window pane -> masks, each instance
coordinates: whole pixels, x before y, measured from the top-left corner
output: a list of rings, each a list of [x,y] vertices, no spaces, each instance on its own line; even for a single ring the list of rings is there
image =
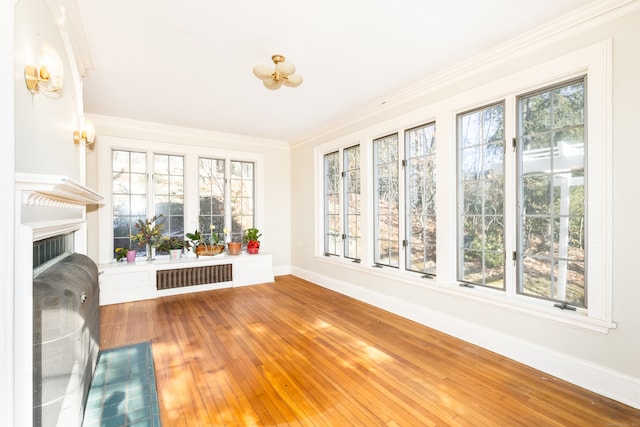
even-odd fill
[[[184,177],[182,173],[182,167],[178,168],[171,168],[170,165],[175,164],[182,165],[183,161],[183,156],[154,154],[154,207],[156,215],[164,215],[158,219],[157,223],[163,225],[162,234],[168,236],[183,239],[185,231],[183,226],[184,222]]]
[[[339,242],[341,238],[340,195],[340,173],[339,154],[337,151],[324,155],[324,232],[324,254],[341,255]]]
[[[221,159],[199,158],[199,204],[200,208],[198,220],[198,229],[205,237],[210,238],[211,234],[211,225],[215,226],[214,232],[221,233],[224,228],[225,208],[225,160]]]
[[[112,150],[112,207],[113,229],[113,253],[115,257],[115,249],[120,247],[138,249],[131,241],[129,236],[135,232],[133,224],[140,218],[146,216],[146,154],[121,150]]]
[[[435,275],[436,220],[435,211],[436,172],[435,167],[435,124],[433,123],[405,131],[405,154],[407,166],[405,170],[405,179],[406,187],[405,192],[406,216],[405,220],[406,260],[406,269],[413,271]]]
[[[349,147],[343,151],[345,179],[344,186],[344,232],[345,236],[344,245],[344,257],[354,259],[360,259],[361,255],[360,197],[360,146]]]
[[[519,218],[518,238],[521,256],[518,265],[518,292],[525,295],[570,303],[582,307],[586,307],[585,258],[585,190],[584,173],[585,133],[584,80],[543,90],[538,93],[518,99],[520,140],[527,142],[518,148],[519,181],[519,198],[522,202]]]
[[[458,116],[459,192],[458,275],[458,280],[504,290],[504,109],[503,103],[487,107]]]
[[[374,145],[374,214],[375,218],[374,227],[374,263],[395,267],[399,267],[399,201],[398,160],[398,135],[394,134],[373,141]]]
[[[242,231],[255,226],[255,164],[252,162],[236,161],[230,161],[231,170],[230,187],[231,220],[232,240],[241,241],[242,235]],[[239,232],[234,231],[240,225],[241,231]]]

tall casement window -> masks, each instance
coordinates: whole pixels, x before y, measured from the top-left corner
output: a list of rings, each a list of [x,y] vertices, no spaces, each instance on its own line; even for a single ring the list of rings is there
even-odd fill
[[[344,191],[344,257],[352,259],[359,260],[361,256],[361,210],[360,161],[360,145],[346,148],[343,152],[343,173],[344,181],[343,185]]]
[[[198,228],[205,237],[210,238],[212,233],[216,233],[220,238],[225,225],[225,191],[226,175],[225,160],[221,159],[199,158],[199,205]]]
[[[405,239],[403,243],[406,248],[406,270],[424,273],[431,276],[435,276],[436,262],[436,215],[435,196],[436,192],[435,141],[435,122],[405,131],[405,198],[406,202],[405,217]]]
[[[458,172],[459,176],[458,223],[458,281],[495,288],[504,289],[505,235],[504,222],[504,154],[505,150],[504,133],[504,106],[502,103],[460,114],[457,119],[458,133]]]
[[[154,207],[156,215],[163,215],[157,221],[158,224],[163,224],[163,234],[173,237],[183,238],[184,234],[184,157],[174,155],[154,154],[154,172],[153,176],[154,186]]]
[[[254,192],[255,184],[254,162],[238,161],[223,159],[199,158],[199,207],[198,226],[204,236],[210,237],[213,231],[221,240],[225,237],[223,233],[225,228],[229,228],[229,239],[241,242],[243,230],[254,227],[255,211],[255,196]]]
[[[138,219],[145,219],[147,212],[147,174],[146,153],[140,152],[117,150],[112,150],[112,206],[113,228],[113,255],[115,255],[115,249],[120,247],[137,249],[130,240],[129,236],[135,233],[134,225]]]
[[[518,98],[518,169],[519,179],[518,194],[519,206],[518,229],[518,292],[525,295],[559,301],[580,307],[587,307],[585,287],[585,241],[587,237],[585,225],[585,150],[586,146],[585,123],[585,82],[581,79],[538,91]]]
[[[374,169],[373,174],[374,188],[374,264],[381,265],[399,267],[399,185],[398,145],[398,133],[373,140]]]
[[[324,155],[323,160],[324,190],[324,246],[323,250],[325,255],[340,255],[341,226],[340,219],[340,171],[339,152],[335,151]]]
[[[232,240],[241,241],[244,230],[254,227],[255,221],[255,166],[254,162],[230,160],[230,192],[231,226],[230,231]]]

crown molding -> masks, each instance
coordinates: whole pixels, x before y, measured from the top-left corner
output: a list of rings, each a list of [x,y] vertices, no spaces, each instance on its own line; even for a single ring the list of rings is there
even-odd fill
[[[177,126],[160,123],[142,121],[95,114],[86,114],[86,116],[96,127],[98,134],[156,141],[173,142],[197,139],[208,142],[214,142],[235,143],[264,149],[265,147],[274,148],[290,149],[290,144],[286,141],[236,134],[212,131],[201,129]]]
[[[429,77],[379,99],[336,120],[291,144],[292,148],[299,147],[336,133],[344,131],[358,122],[362,122],[434,92],[444,87],[469,78],[485,70],[516,59],[552,43],[640,9],[640,0],[604,0],[592,2],[586,6],[549,22],[535,29],[513,38],[486,51],[436,73]]]

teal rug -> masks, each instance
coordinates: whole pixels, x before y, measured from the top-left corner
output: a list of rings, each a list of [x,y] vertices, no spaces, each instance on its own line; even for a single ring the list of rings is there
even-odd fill
[[[114,427],[118,426],[159,427],[160,423],[157,392],[151,347],[151,342],[143,342],[137,344],[106,350],[99,353],[97,365],[86,404],[83,427]]]

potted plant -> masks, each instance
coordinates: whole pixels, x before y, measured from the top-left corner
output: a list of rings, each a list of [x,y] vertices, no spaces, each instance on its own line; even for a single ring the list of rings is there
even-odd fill
[[[115,252],[116,254],[116,261],[120,261],[124,258],[126,257],[128,263],[129,262],[135,262],[136,253],[136,249],[122,248],[116,248]]]
[[[134,225],[137,231],[135,234],[130,235],[130,239],[135,242],[140,246],[145,246],[147,256],[147,260],[155,259],[155,249],[161,238],[161,231],[163,227],[163,224],[156,224],[157,219],[164,215],[161,214],[145,220],[139,219]]]
[[[227,242],[227,251],[229,255],[239,255],[241,251],[242,244],[243,243],[239,242],[229,241],[231,242]]]
[[[257,228],[250,228],[245,230],[244,237],[244,241],[247,242],[247,252],[250,254],[256,254],[259,252],[260,244],[259,239],[262,235]]]
[[[185,243],[183,240],[177,237],[167,237],[165,236],[158,245],[158,250],[169,252],[171,260],[180,260],[181,256]]]
[[[225,247],[224,242],[220,243],[218,234],[214,231],[216,226],[212,225],[210,226],[211,232],[211,237],[208,239],[205,237],[197,230],[192,233],[187,233],[186,237],[190,239],[193,244],[195,253],[197,257],[201,256],[213,256],[222,253]]]

